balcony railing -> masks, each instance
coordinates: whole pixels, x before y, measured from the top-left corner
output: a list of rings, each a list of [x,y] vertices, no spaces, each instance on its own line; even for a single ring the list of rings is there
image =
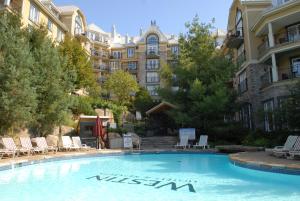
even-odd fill
[[[160,55],[159,51],[153,50],[147,50],[146,53],[147,58],[158,58]]]
[[[149,65],[146,64],[146,70],[154,70],[155,71],[159,69],[160,67],[160,65],[156,64],[158,65],[151,65],[147,64]]]
[[[248,89],[247,77],[246,79],[240,82],[238,86],[238,90],[239,94],[241,94],[247,91]]]
[[[237,48],[241,46],[241,45],[244,41],[243,32],[242,28],[235,30],[230,30],[227,35],[227,47],[232,48]]]
[[[109,57],[108,56],[108,53],[94,50],[92,50],[92,55],[96,57],[105,58]]]
[[[147,77],[146,80],[147,83],[159,83],[160,82],[160,78],[158,77]]]
[[[95,65],[94,68],[101,71],[105,71],[109,70],[109,69],[108,65],[102,64],[98,65]]]

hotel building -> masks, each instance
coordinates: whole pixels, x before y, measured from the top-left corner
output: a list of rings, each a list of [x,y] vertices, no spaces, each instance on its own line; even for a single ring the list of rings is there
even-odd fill
[[[158,98],[157,90],[162,84],[160,80],[159,71],[162,65],[173,62],[179,54],[178,39],[175,35],[170,35],[163,33],[157,25],[155,21],[152,21],[150,27],[144,32],[141,28],[138,36],[128,36],[128,33],[124,36],[116,32],[116,27],[113,25],[110,33],[105,32],[101,28],[94,24],[89,25],[87,36],[92,42],[93,46],[92,51],[92,55],[95,71],[97,72],[100,83],[105,81],[107,75],[117,70],[123,70],[129,72],[139,84],[147,89],[153,98]]]
[[[223,52],[235,62],[238,68],[234,78],[234,86],[238,93],[238,101],[241,106],[240,112],[236,115],[237,120],[241,121],[245,127],[252,129],[257,128],[262,128],[266,131],[271,132],[284,126],[275,123],[275,117],[273,112],[276,108],[280,108],[283,102],[290,93],[290,88],[300,79],[300,0],[234,0],[230,9],[228,24],[228,34],[222,48]],[[259,115],[261,110],[263,115]]]

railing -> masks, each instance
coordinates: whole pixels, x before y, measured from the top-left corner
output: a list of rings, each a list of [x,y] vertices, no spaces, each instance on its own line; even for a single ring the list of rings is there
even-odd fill
[[[147,50],[146,53],[147,56],[158,57],[160,55],[159,51],[155,50]]]
[[[241,94],[247,91],[248,89],[247,77],[246,79],[240,82],[238,86],[238,90],[239,94]]]
[[[109,69],[108,66],[109,65],[101,64],[99,65],[95,65],[94,68],[97,69],[105,71]]]
[[[258,53],[261,57],[269,48],[269,45],[267,41],[264,42],[258,46]]]
[[[104,52],[93,50],[92,51],[93,56],[106,58],[108,55],[109,54]]]
[[[156,83],[160,82],[160,78],[158,77],[147,77],[146,80],[147,83]]]
[[[149,65],[146,64],[146,70],[157,70],[161,67],[160,66],[159,64],[155,65],[151,65],[147,64]]]

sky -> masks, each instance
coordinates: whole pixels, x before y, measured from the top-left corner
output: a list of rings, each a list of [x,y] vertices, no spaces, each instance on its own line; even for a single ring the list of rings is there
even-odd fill
[[[191,21],[196,14],[199,16],[201,22],[210,22],[214,17],[215,21],[214,27],[226,30],[229,9],[232,2],[232,0],[54,0],[55,4],[59,6],[64,5],[76,5],[83,11],[89,24],[94,23],[100,27],[106,32],[110,32],[113,24],[116,26],[117,32],[123,35],[127,33],[131,36],[138,35],[141,26],[145,31],[150,25],[151,20],[156,20],[157,24],[164,33],[171,34],[178,34],[186,32],[185,25],[186,22]]]

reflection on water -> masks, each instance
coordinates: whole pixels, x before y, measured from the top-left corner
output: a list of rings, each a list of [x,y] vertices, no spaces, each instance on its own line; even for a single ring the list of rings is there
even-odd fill
[[[220,155],[174,154],[150,154],[148,155],[134,155],[94,158],[52,162],[23,167],[7,171],[0,172],[0,183],[1,201],[51,201],[85,200],[94,201],[98,200],[117,201],[123,201],[127,200],[134,201],[183,201],[187,200],[204,201],[262,201],[266,200],[279,201],[293,201],[300,200],[300,176],[295,176],[262,172],[236,167],[230,164],[226,156]]]

